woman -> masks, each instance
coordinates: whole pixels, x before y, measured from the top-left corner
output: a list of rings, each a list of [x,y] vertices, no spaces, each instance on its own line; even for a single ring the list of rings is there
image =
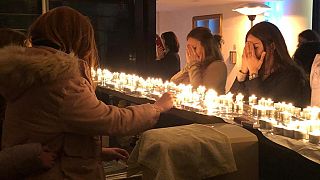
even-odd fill
[[[38,172],[42,172],[53,167],[56,155],[50,151],[47,147],[43,146],[39,143],[26,143],[28,144],[16,145],[5,149],[0,151],[0,179],[6,180],[7,179],[22,179],[27,176],[33,173]],[[27,36],[23,33],[9,28],[0,28],[0,48],[11,45],[24,46],[24,44]],[[2,124],[5,118],[6,103],[4,97],[0,96],[0,131],[0,138],[2,135]]]
[[[246,36],[246,42],[242,57],[242,63],[241,70],[238,72],[237,79],[230,90],[235,93],[241,92],[248,96],[254,94],[260,97],[272,98],[275,101],[281,102],[282,101],[290,102],[297,106],[305,106],[309,104],[310,100],[310,89],[309,84],[301,69],[296,65],[289,55],[285,41],[279,29],[271,23],[267,22],[261,22],[252,27],[248,32]]]
[[[179,43],[177,38],[175,34],[171,31],[160,34],[165,47],[165,52],[164,57],[157,61],[157,68],[159,72],[160,77],[164,80],[170,80],[170,78],[178,72],[180,71],[180,58],[178,53],[179,51]]]
[[[320,36],[316,31],[309,29],[302,31],[298,36],[298,43],[297,47],[299,47],[305,43],[312,42],[319,42],[320,40]]]
[[[7,28],[0,28],[0,48],[11,45],[15,45],[24,46],[24,43],[26,39],[26,35],[21,32],[17,31],[13,29]],[[2,132],[2,124],[4,120],[5,116],[6,103],[4,97],[0,96],[0,136],[1,138]],[[1,140],[0,143],[1,145]]]
[[[316,106],[320,107],[320,97],[319,99],[320,91],[320,54],[317,54],[313,62],[310,75],[310,79],[311,93],[311,106]]]
[[[209,29],[204,27],[197,27],[190,32],[187,37],[187,46],[186,57],[187,63],[185,67],[179,72],[171,78],[171,81],[177,84],[179,83],[190,84],[195,88],[201,85],[205,86],[207,88],[212,88],[216,90],[219,94],[225,94],[225,86],[227,74],[227,69],[220,51],[218,42],[214,38]]]
[[[308,77],[309,77],[311,70],[312,64],[316,56],[316,55],[320,53],[320,37],[317,32],[309,29],[302,32],[298,35],[298,47],[295,52],[293,56],[293,60],[302,68],[303,68],[307,76]]]
[[[93,29],[89,19],[74,9],[67,7],[58,7],[40,16],[30,27],[27,32],[33,48],[8,47],[1,50],[0,65],[0,91],[7,100],[6,118],[4,123],[3,144],[5,148],[18,144],[38,142],[47,146],[58,155],[55,165],[47,172],[36,174],[28,179],[105,179],[100,159],[101,151],[101,146],[99,135],[131,135],[151,128],[157,121],[160,113],[170,109],[172,105],[172,99],[170,94],[165,94],[153,104],[147,104],[122,108],[106,105],[96,98],[94,87],[91,80],[90,68],[97,66],[97,53]]]

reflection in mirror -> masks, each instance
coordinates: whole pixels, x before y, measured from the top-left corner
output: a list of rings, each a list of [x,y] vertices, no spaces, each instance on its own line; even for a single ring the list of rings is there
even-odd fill
[[[198,27],[206,27],[210,29],[213,34],[220,34],[221,36],[222,30],[222,14],[213,14],[211,15],[195,16],[192,18],[193,28]]]

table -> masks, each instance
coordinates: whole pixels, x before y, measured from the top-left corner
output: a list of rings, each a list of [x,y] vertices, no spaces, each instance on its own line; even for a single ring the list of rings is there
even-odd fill
[[[260,178],[263,179],[320,179],[320,164],[307,158],[290,148],[279,144],[273,141],[271,137],[266,136],[264,133],[257,129],[247,127],[245,128],[257,136],[259,141],[259,160]],[[166,113],[161,114],[159,121],[155,128],[183,125],[194,123],[208,124],[221,123],[227,123],[226,121],[219,117],[200,114],[175,108],[174,108]],[[96,92],[99,99],[106,102],[110,96],[116,97],[130,102],[136,104],[153,103],[154,101],[144,98],[136,97],[132,95],[128,95],[122,92],[118,92],[118,91],[101,87],[98,87]]]

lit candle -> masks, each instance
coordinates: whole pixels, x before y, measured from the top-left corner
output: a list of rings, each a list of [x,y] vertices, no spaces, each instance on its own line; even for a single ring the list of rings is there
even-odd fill
[[[204,106],[206,106],[206,109],[210,111],[211,112],[214,107],[215,109],[217,105],[216,102],[217,96],[217,92],[211,89],[210,89],[206,92],[204,100]]]
[[[266,106],[271,107],[273,107],[273,103],[274,103],[272,99],[268,98],[266,102]]]
[[[302,108],[295,107],[294,111],[294,115],[297,117],[300,117],[301,109]]]
[[[255,95],[251,95],[249,98],[249,105],[255,105],[257,102],[257,97]]]
[[[266,104],[266,101],[264,97],[263,97],[258,101],[258,105],[263,106],[267,105]]]
[[[266,112],[266,116],[269,118],[275,118],[275,109],[272,107],[267,107]]]
[[[286,124],[290,122],[291,118],[291,113],[284,111],[286,112],[280,112],[280,118],[281,122],[285,123]]]
[[[205,94],[206,88],[205,86],[199,86],[197,89],[197,91],[199,94],[203,96]]]
[[[236,102],[243,102],[243,100],[244,96],[240,93],[236,96]]]

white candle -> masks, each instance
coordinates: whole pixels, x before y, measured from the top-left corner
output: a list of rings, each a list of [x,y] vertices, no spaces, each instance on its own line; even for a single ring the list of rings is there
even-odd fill
[[[243,100],[244,96],[240,93],[236,96],[236,102],[243,102]]]

